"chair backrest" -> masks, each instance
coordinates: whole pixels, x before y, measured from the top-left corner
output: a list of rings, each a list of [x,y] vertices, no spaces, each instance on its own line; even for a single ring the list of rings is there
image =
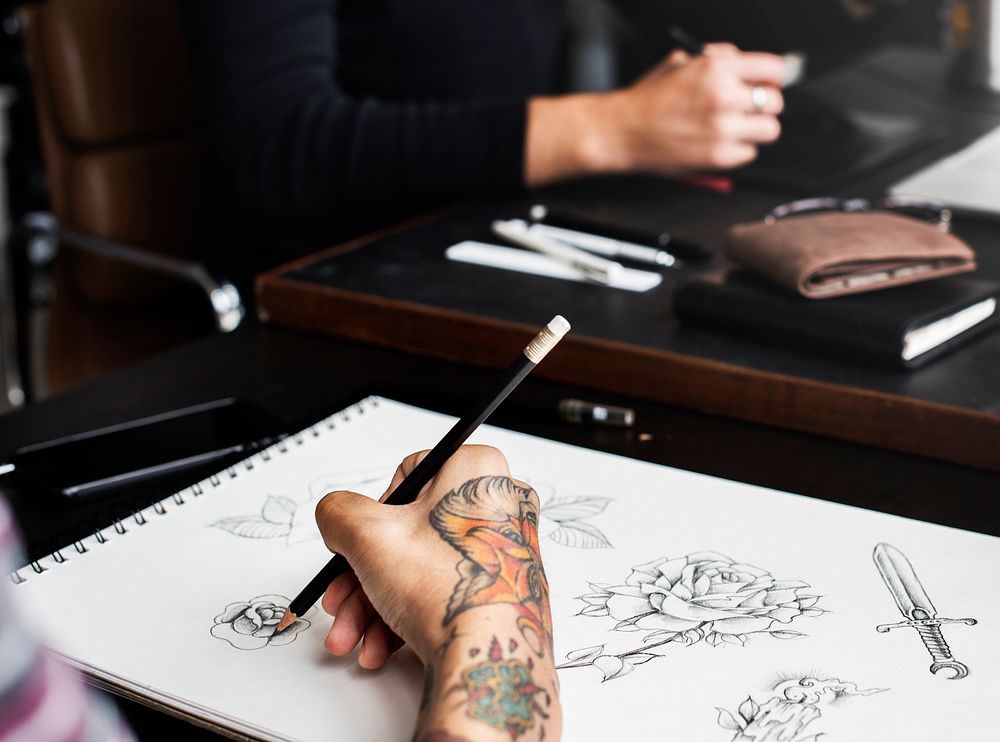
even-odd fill
[[[196,129],[197,114],[181,19],[180,0],[49,0],[20,9],[54,214],[64,228],[168,255],[184,256],[190,253],[194,220],[203,199],[203,142]],[[78,252],[66,255],[75,289],[90,301],[128,301],[162,288],[162,278],[106,259]]]

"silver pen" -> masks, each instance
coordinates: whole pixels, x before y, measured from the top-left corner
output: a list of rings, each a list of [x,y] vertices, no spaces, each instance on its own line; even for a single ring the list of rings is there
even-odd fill
[[[519,219],[493,221],[491,226],[493,233],[512,244],[544,254],[582,272],[589,278],[607,284],[624,272],[625,268],[619,263],[599,257],[572,245],[532,231],[526,221]]]
[[[534,223],[528,228],[530,233],[552,238],[590,252],[614,258],[621,258],[663,267],[673,267],[677,259],[665,250],[616,239],[542,223]]]

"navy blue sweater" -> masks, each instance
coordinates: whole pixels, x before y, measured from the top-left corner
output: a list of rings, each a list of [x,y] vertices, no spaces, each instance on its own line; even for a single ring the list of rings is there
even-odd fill
[[[563,0],[243,0],[193,0],[186,9],[206,118],[222,177],[232,185],[243,205],[300,217],[328,216],[343,209],[363,208],[369,200],[460,194],[518,187],[522,181],[526,99],[553,90],[564,15]]]

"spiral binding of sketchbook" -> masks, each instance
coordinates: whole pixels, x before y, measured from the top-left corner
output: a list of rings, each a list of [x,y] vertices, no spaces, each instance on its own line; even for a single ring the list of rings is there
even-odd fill
[[[134,509],[129,516],[112,518],[110,525],[97,529],[89,536],[78,539],[63,539],[66,545],[13,571],[10,575],[12,582],[17,585],[27,582],[31,577],[20,574],[29,570],[41,575],[53,565],[60,565],[71,559],[73,550],[78,555],[86,554],[92,548],[106,544],[110,538],[127,535],[132,527],[141,527],[147,524],[153,516],[162,517],[170,512],[169,507],[186,505],[188,498],[197,498],[219,487],[224,481],[236,479],[240,476],[253,471],[257,464],[268,465],[275,457],[285,455],[289,450],[289,440],[295,446],[302,446],[307,440],[319,438],[324,430],[329,431],[351,421],[353,414],[363,415],[367,411],[378,407],[380,399],[374,396],[369,396],[294,433],[236,463],[222,469],[206,478],[145,507]],[[114,535],[105,532],[113,530]]]

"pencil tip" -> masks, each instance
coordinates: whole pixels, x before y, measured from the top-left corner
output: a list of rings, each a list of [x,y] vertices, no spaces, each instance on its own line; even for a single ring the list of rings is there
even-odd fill
[[[297,615],[287,608],[284,614],[278,624],[275,630],[275,635],[279,634],[297,620]]]

